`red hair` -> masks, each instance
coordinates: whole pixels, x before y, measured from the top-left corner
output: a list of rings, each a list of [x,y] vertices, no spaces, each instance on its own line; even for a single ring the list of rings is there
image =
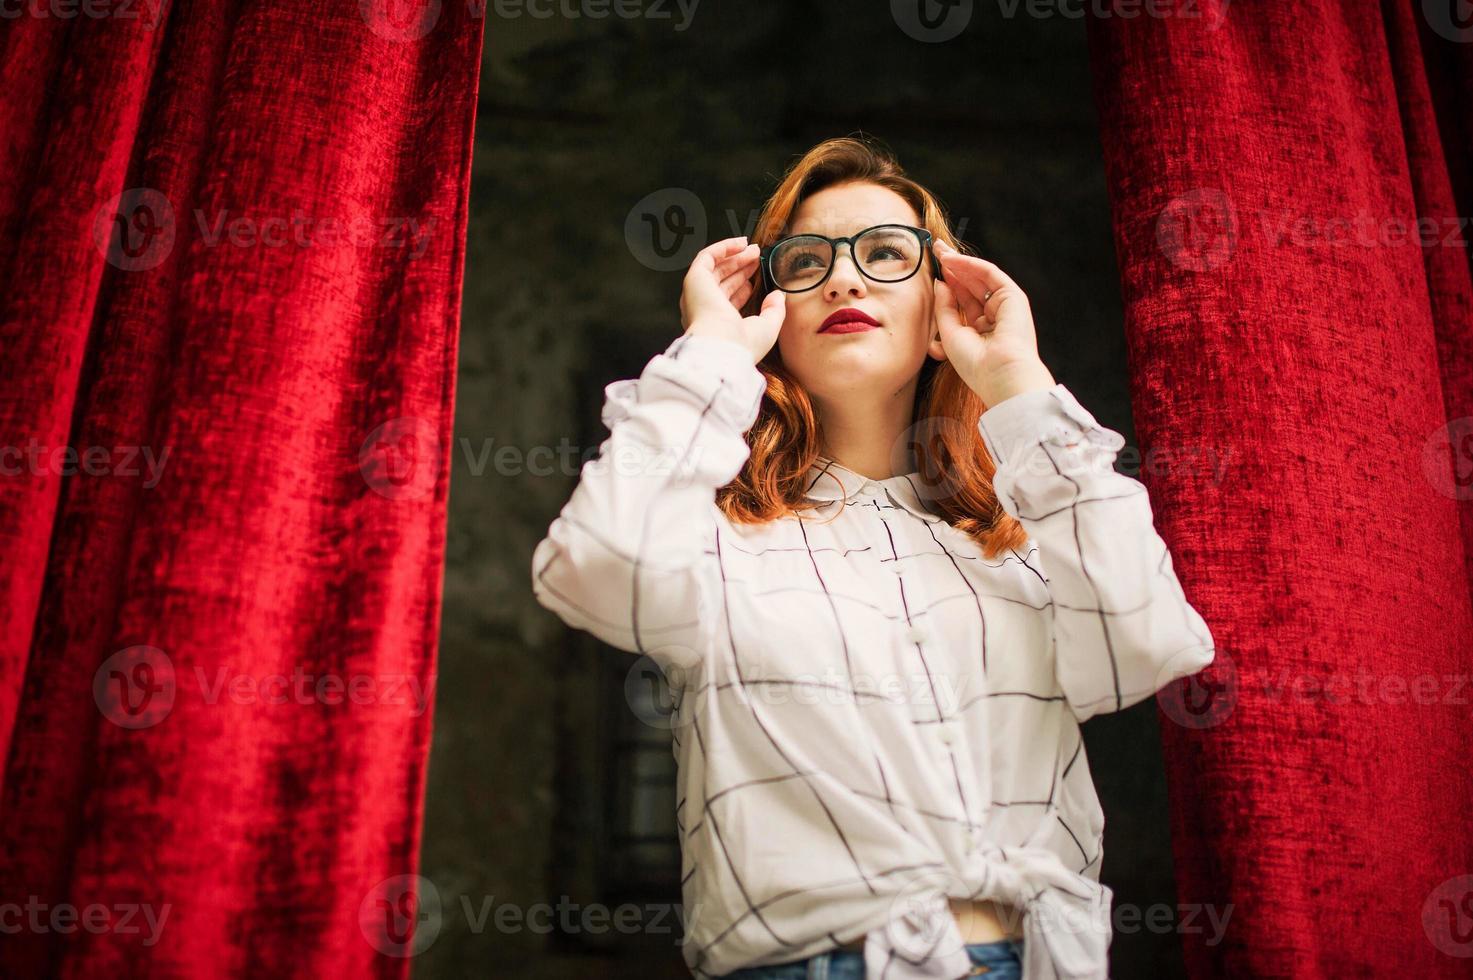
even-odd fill
[[[991,484],[996,467],[976,427],[984,405],[949,363],[927,356],[921,369],[915,399],[912,429],[908,430],[923,486],[917,488],[930,507],[977,541],[988,559],[1027,543],[1027,530],[1001,507]],[[716,503],[733,523],[762,523],[791,513],[805,505],[806,474],[820,455],[819,422],[808,394],[782,364],[776,344],[758,365],[768,382],[757,418],[746,437],[752,451],[738,476],[717,492]],[[926,189],[907,176],[891,152],[868,139],[845,137],[820,142],[792,164],[764,205],[750,240],[766,247],[781,238],[803,200],[825,188],[849,182],[870,182],[894,191],[913,207],[923,228],[963,253],[967,248],[953,236],[941,203]],[[755,287],[741,313],[754,316],[760,307],[764,293],[760,268],[753,276]]]

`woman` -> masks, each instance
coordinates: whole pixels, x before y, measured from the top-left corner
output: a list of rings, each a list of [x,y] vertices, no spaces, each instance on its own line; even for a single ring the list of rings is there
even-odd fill
[[[533,556],[533,591],[566,622],[625,650],[645,654],[667,674],[674,696],[686,962],[697,977],[792,978],[1106,977],[1111,889],[1098,883],[1103,824],[1078,725],[1093,714],[1128,707],[1212,662],[1212,635],[1181,590],[1142,485],[1111,467],[1124,438],[1099,424],[1041,362],[1027,296],[997,265],[957,250],[938,202],[880,148],[844,138],[817,145],[791,168],[764,209],[753,237],[719,241],[698,253],[685,278],[681,307],[685,331],[634,378],[607,385],[603,419],[611,434]]]

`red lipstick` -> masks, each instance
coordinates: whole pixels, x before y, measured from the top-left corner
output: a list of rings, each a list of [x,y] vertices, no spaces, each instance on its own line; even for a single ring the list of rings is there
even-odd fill
[[[839,333],[851,333],[876,328],[880,326],[879,322],[857,308],[846,308],[833,312],[821,325],[818,332]]]

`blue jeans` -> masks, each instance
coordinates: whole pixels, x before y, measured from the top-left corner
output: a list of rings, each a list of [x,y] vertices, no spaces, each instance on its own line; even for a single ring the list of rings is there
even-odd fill
[[[804,960],[761,966],[742,968],[722,976],[718,980],[864,980],[864,954],[861,950],[833,949]],[[989,980],[1020,980],[1023,940],[1006,938],[994,942],[967,944],[966,949],[973,965],[971,976],[985,977]]]

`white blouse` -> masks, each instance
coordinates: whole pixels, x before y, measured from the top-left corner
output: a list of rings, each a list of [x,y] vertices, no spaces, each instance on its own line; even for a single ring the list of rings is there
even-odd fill
[[[608,384],[602,418],[611,433],[533,555],[532,580],[536,599],[568,624],[657,663],[672,684],[686,960],[695,977],[717,977],[742,967],[803,959],[863,936],[867,980],[960,977],[971,964],[946,898],[993,899],[1022,910],[1024,980],[1107,977],[1112,890],[1099,882],[1104,821],[1078,727],[1089,716],[1130,706],[1212,662],[1210,629],[1183,594],[1142,484],[1111,468],[1124,437],[1100,426],[1062,384],[1013,396],[982,413],[978,429],[998,467],[993,483],[1000,502],[1029,532],[1028,546],[989,561],[974,541],[928,509],[918,473],[870,480],[825,457],[812,468],[804,512],[760,525],[733,525],[715,504],[715,491],[740,473],[766,382],[746,350],[732,341],[683,335],[650,360],[639,377]]]

